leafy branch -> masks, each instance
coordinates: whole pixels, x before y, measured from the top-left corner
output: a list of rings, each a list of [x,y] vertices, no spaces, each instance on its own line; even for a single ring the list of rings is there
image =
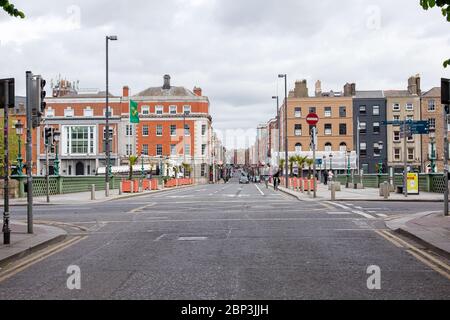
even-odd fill
[[[10,15],[14,17],[19,17],[23,19],[25,18],[25,14],[21,11],[15,8],[16,7],[7,0],[0,0],[0,8],[4,8],[2,9],[7,12]]]

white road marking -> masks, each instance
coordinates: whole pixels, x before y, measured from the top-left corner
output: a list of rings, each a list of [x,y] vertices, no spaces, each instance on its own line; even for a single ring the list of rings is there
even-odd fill
[[[264,195],[264,194],[260,188],[259,189],[258,185],[255,184],[255,186],[261,194],[263,197]]]
[[[388,215],[384,214],[375,214],[378,216],[384,218],[388,217]]]
[[[183,241],[203,241],[209,239],[206,237],[196,237],[192,236],[190,237],[178,237],[178,239],[176,240]]]
[[[356,210],[352,210],[353,213],[360,215],[368,219],[376,219],[375,217],[365,213],[361,211]]]

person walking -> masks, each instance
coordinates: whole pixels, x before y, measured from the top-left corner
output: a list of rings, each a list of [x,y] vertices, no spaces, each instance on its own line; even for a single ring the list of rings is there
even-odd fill
[[[278,186],[280,181],[280,170],[278,170],[273,176],[273,178],[274,190],[278,190]]]
[[[328,183],[328,176],[327,172],[323,172],[323,175],[324,185],[327,185]]]

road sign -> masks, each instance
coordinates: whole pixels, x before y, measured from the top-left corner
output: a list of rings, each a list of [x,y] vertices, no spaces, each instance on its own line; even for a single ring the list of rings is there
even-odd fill
[[[307,123],[310,125],[315,125],[319,122],[319,118],[317,114],[315,113],[310,113],[306,118]]]
[[[316,159],[316,164],[320,166],[323,164],[323,160],[321,159]]]

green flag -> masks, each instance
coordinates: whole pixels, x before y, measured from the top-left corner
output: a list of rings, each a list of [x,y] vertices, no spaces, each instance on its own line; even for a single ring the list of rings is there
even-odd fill
[[[138,107],[138,103],[130,99],[130,123],[139,123],[139,116]]]

